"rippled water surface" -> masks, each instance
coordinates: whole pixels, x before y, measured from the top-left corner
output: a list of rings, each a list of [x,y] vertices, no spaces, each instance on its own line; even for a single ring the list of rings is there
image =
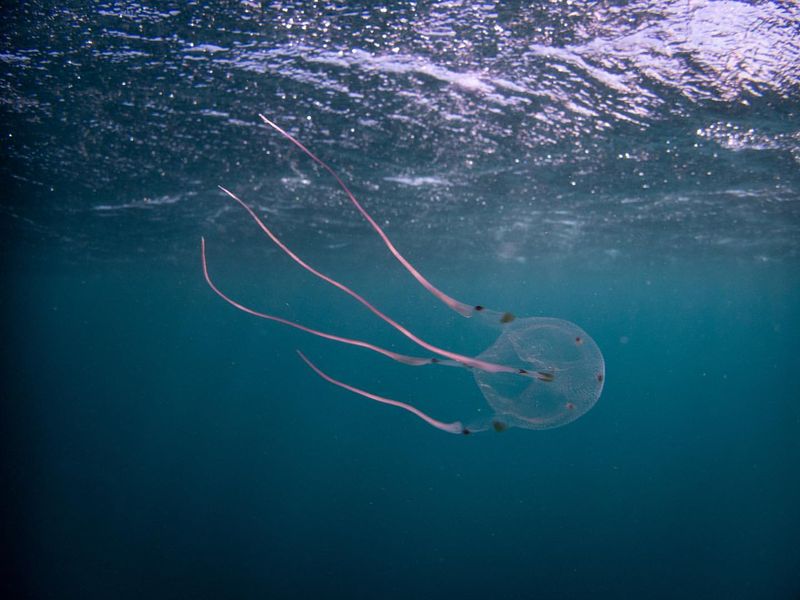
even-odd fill
[[[222,182],[271,210],[285,227],[306,231],[309,214],[332,241],[361,235],[360,224],[340,209],[342,198],[280,139],[261,128],[255,113],[264,112],[336,163],[382,218],[418,240],[427,232],[449,251],[490,253],[501,260],[527,260],[543,254],[634,255],[643,245],[669,253],[745,254],[747,258],[778,259],[797,256],[800,141],[796,101],[800,83],[799,9],[794,2],[681,1],[670,3],[454,3],[342,4],[307,2],[143,5],[131,2],[63,6],[28,3],[7,12],[3,31],[3,174],[13,192],[4,204],[3,228],[28,242],[45,236],[96,255],[119,255],[129,240],[111,234],[123,221],[145,248],[167,236],[174,253],[183,233],[200,219],[224,228],[229,222],[214,186]]]

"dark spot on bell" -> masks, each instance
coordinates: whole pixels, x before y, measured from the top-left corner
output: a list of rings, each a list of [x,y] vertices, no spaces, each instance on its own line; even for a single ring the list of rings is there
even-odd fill
[[[502,432],[506,430],[508,425],[503,422],[498,420],[494,420],[492,423],[492,426],[495,432]]]
[[[575,343],[578,345],[580,345],[584,342],[583,341],[581,337],[576,337],[575,339]]]
[[[571,411],[575,409],[575,404],[571,402],[567,402],[565,406],[566,409]]]
[[[500,321],[502,324],[506,324],[511,322],[517,318],[513,314],[509,312],[506,312],[501,316]]]
[[[602,373],[598,373],[600,374],[597,374],[597,381],[599,382],[603,382],[604,378],[604,377]]]

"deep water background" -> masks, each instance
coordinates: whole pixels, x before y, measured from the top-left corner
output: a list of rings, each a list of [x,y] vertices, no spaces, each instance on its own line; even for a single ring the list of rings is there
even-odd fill
[[[29,3],[3,11],[0,90],[2,323],[2,453],[4,597],[39,598],[793,598],[800,594],[800,358],[800,154],[798,9],[793,3],[716,1],[663,3],[306,3]],[[325,173],[256,119],[259,111],[273,118],[336,167],[402,251],[436,285],[460,299],[527,316],[556,317],[576,322],[594,338],[606,358],[606,385],[598,404],[575,423],[554,430],[448,436],[406,413],[339,390],[314,375],[294,353],[299,348],[335,378],[413,404],[443,420],[465,419],[486,406],[469,372],[441,367],[407,367],[239,313],[214,295],[201,276],[199,238],[205,236],[213,278],[228,294],[254,308],[410,354],[419,351],[347,297],[304,272],[272,246],[246,214],[217,190],[218,183],[237,191],[307,261],[351,286],[399,321],[439,345],[477,355],[500,331],[446,310],[401,269]]]

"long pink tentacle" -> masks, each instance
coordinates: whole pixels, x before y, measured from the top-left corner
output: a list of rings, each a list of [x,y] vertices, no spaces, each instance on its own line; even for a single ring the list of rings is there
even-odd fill
[[[401,363],[412,366],[419,366],[438,363],[437,359],[414,357],[400,354],[364,341],[335,335],[316,330],[300,324],[280,317],[259,312],[241,304],[229,297],[218,288],[211,279],[208,271],[205,248],[205,240],[201,237],[201,251],[203,272],[206,282],[214,292],[224,300],[236,308],[246,313],[257,317],[286,325],[322,338],[368,349],[386,356]]]
[[[335,379],[326,374],[307,358],[303,353],[298,350],[297,353],[315,373],[325,380],[335,385],[354,393],[384,404],[395,406],[403,409],[415,415],[437,429],[450,433],[459,434],[463,434],[467,433],[460,421],[449,423],[445,423],[435,419],[413,406],[405,403],[380,396],[355,387]]]
[[[471,317],[474,311],[483,309],[459,301],[446,294],[437,288],[422,275],[413,266],[397,249],[384,231],[364,208],[334,170],[289,133],[260,113],[259,115],[263,122],[277,131],[327,171],[335,180],[364,218],[380,237],[391,253],[418,282],[433,295],[452,309],[466,317]]]
[[[320,272],[306,263],[286,246],[266,225],[243,200],[222,186],[217,186],[225,193],[243,207],[262,230],[276,245],[294,261],[304,269],[321,279],[348,294],[367,308],[377,316],[415,343],[429,351],[456,361],[464,365],[492,373],[503,372],[516,373],[522,375],[529,375],[527,371],[512,367],[493,363],[449,351],[433,345],[423,340],[385,314],[356,292],[338,281]]]

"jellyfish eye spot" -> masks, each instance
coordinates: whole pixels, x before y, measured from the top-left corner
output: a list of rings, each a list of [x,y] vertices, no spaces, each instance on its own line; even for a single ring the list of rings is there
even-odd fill
[[[583,339],[580,337],[576,337],[575,340],[576,345],[580,345],[583,343]]]
[[[603,382],[604,378],[604,376],[602,373],[598,373],[597,376],[597,381],[599,382]]]
[[[462,435],[469,435],[473,432],[470,429],[466,428],[465,427],[462,431]]]
[[[507,425],[507,424],[503,422],[498,420],[494,420],[493,422],[492,420],[492,426],[495,432],[502,432],[506,430],[508,426]]]
[[[504,312],[500,319],[500,323],[505,324],[509,323],[515,320],[515,315],[509,312]]]
[[[475,311],[479,312],[484,310],[485,308],[484,306],[480,305],[476,305],[474,308]]]
[[[575,404],[571,402],[567,402],[565,405],[565,407],[566,409],[571,411],[575,409]]]

